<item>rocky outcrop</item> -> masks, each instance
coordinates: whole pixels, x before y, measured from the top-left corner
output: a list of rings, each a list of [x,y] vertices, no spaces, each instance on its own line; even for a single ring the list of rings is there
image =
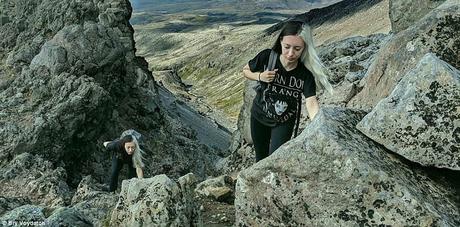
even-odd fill
[[[2,191],[2,196],[9,198],[21,198],[26,199],[35,204],[55,208],[68,205],[70,203],[71,193],[66,181],[67,175],[63,168],[54,168],[52,163],[43,159],[38,156],[27,153],[22,153],[14,158],[9,164],[1,168],[0,169],[0,191]]]
[[[106,226],[110,219],[111,213],[116,204],[118,199],[118,195],[113,193],[107,192],[106,186],[99,184],[94,178],[90,176],[85,176],[81,181],[72,199],[71,206],[72,210],[76,210],[76,212],[83,214],[85,218],[89,220],[94,226]]]
[[[459,41],[460,43],[460,4],[454,0],[448,0],[406,30],[400,32],[393,37],[384,45],[368,71],[365,79],[361,81],[360,86],[363,89],[349,102],[347,106],[370,110],[383,98],[387,97],[394,88],[399,80],[411,69],[415,66],[426,53],[433,52],[442,59],[456,68],[460,68]]]
[[[121,226],[189,226],[194,224],[194,221],[198,220],[196,216],[198,209],[197,205],[193,201],[193,188],[195,187],[196,181],[193,174],[189,174],[178,179],[178,183],[164,175],[158,175],[152,178],[142,179],[134,179],[123,181],[122,188],[118,202],[112,213],[110,225]]]
[[[396,33],[406,29],[416,22],[424,16],[444,2],[446,0],[422,0],[416,1],[394,0],[390,0],[389,3],[390,10],[389,15],[391,21],[392,31]]]
[[[354,127],[364,115],[363,112],[339,108],[323,108],[315,119],[300,136],[284,145],[270,156],[240,173],[237,180],[235,205],[236,213],[236,226],[340,226],[368,225],[415,226],[458,226],[460,222],[459,210],[450,198],[451,193],[445,188],[426,177],[418,170],[401,162],[396,157],[362,134]]]
[[[391,95],[380,101],[374,109],[358,124],[358,128],[366,135],[394,152],[399,154],[412,161],[423,165],[460,170],[460,159],[459,155],[460,131],[460,72],[432,54],[427,54],[421,60],[417,66],[402,78]]]
[[[386,41],[387,35],[381,34],[376,34],[366,37],[360,37],[360,36],[348,38],[341,41],[326,45],[321,46],[318,48],[320,57],[329,71],[329,80],[334,86],[334,94],[330,95],[321,91],[317,91],[322,104],[341,106],[345,106],[359,91],[359,83],[366,73],[374,59],[376,54],[380,49],[381,45]]]
[[[101,142],[117,138],[121,132],[129,128],[136,129],[146,137],[147,147],[146,174],[168,173],[173,176],[179,176],[185,172],[193,171],[203,178],[213,170],[212,160],[217,158],[213,150],[200,147],[193,136],[182,138],[180,133],[173,130],[183,131],[180,124],[170,123],[165,119],[159,103],[156,86],[144,60],[135,56],[132,26],[127,23],[132,12],[128,0],[113,0],[97,2],[90,2],[51,0],[42,0],[33,2],[4,0],[1,5],[3,22],[1,29],[4,38],[1,42],[2,51],[0,68],[5,75],[0,80],[0,113],[2,126],[0,130],[0,156],[1,164],[8,164],[16,155],[26,152],[39,156],[66,170],[70,187],[76,187],[82,176],[92,174],[98,179],[104,179],[110,161],[109,155],[103,152]],[[188,156],[177,160],[185,154],[193,154],[212,161],[204,163],[190,162]]]

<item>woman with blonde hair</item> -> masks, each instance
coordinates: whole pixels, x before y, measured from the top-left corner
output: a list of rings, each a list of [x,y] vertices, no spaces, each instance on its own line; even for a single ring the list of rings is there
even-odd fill
[[[243,67],[243,74],[247,79],[260,81],[251,111],[251,134],[256,154],[256,161],[262,160],[291,138],[295,127],[296,136],[300,117],[302,95],[304,96],[309,118],[313,119],[319,110],[319,105],[316,96],[316,84],[332,93],[332,87],[327,79],[326,70],[318,56],[314,45],[310,27],[300,21],[287,21],[281,31],[272,49],[266,49],[260,52]]]
[[[143,178],[143,170],[144,166],[143,159],[143,152],[140,148],[139,143],[136,137],[132,135],[124,135],[119,139],[112,141],[107,141],[103,143],[104,147],[108,150],[112,152],[112,167],[110,180],[109,191],[112,192],[117,189],[119,173],[125,163],[128,167],[128,177],[129,179],[133,178],[137,175],[138,178]]]

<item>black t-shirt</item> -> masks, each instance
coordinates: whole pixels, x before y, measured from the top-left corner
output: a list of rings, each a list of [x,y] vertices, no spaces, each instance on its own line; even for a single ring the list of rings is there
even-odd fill
[[[295,69],[288,71],[285,70],[278,57],[275,65],[275,69],[278,69],[275,80],[270,83],[261,82],[261,89],[257,89],[257,94],[254,100],[252,108],[252,115],[263,124],[271,127],[277,124],[286,122],[290,120],[294,120],[297,113],[297,111],[300,111],[299,106],[302,93],[307,98],[316,95],[316,87],[314,78],[312,74],[300,61]],[[255,57],[248,62],[251,72],[263,72],[268,64],[271,49],[267,49],[262,51]]]
[[[132,162],[132,155],[128,155],[128,154],[125,149],[123,144],[122,143],[119,139],[116,139],[108,144],[107,147],[108,150],[113,152],[113,156],[114,155],[124,163],[131,164]]]

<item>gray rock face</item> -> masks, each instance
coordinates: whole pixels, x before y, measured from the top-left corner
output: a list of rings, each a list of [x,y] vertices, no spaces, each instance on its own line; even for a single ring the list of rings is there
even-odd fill
[[[111,218],[110,225],[121,226],[188,226],[193,225],[194,218],[198,209],[197,205],[193,202],[193,189],[196,183],[192,174],[179,178],[179,184],[172,180],[165,175],[158,175],[154,177],[145,179],[134,179],[123,181],[122,189],[119,200],[112,214]]]
[[[360,225],[421,226],[458,226],[460,222],[459,208],[448,198],[450,192],[422,175],[417,171],[411,169],[358,131],[354,127],[365,113],[339,108],[323,108],[315,119],[300,136],[284,145],[270,156],[240,173],[237,180],[235,205],[236,211],[236,225],[241,226],[356,226]]]
[[[389,14],[391,22],[392,27],[392,31],[397,33],[398,32],[406,29],[424,16],[432,10],[434,9],[444,2],[446,0],[422,0],[416,1],[394,0],[390,0],[389,3],[390,9]]]
[[[256,87],[257,83],[256,81],[246,80],[245,83],[243,106],[241,109],[238,120],[238,129],[237,129],[241,134],[241,140],[243,140],[239,142],[250,144],[252,144],[253,143],[250,129],[250,122],[251,110],[253,102],[254,99],[256,95],[256,90],[255,92],[254,87]]]
[[[362,79],[366,71],[373,60],[373,56],[378,52],[381,43],[387,35],[381,34],[376,34],[366,37],[362,37],[360,36],[348,38],[341,41],[318,47],[320,57],[331,73],[329,79],[331,83],[336,84],[343,81],[345,79],[349,82],[353,82]]]
[[[1,217],[0,218],[0,223],[4,226],[26,226],[28,222],[30,226],[37,226],[42,225],[43,226],[47,224],[45,216],[43,212],[43,207],[34,205],[25,205],[14,209],[14,210],[10,211]]]
[[[48,217],[46,221],[48,226],[56,227],[65,226],[93,227],[91,226],[93,226],[92,222],[87,219],[81,212],[73,208],[63,207],[54,211],[51,216]]]
[[[449,168],[451,169],[460,170],[459,146],[460,142],[460,72],[432,54],[427,54],[414,69],[404,76],[390,96],[380,101],[377,106],[356,126],[366,135],[394,152],[399,154],[414,162],[424,165]]]
[[[365,37],[354,37],[330,44],[318,48],[320,57],[330,72],[329,80],[334,86],[334,94],[330,95],[326,93],[317,92],[322,104],[334,105],[339,106],[344,106],[359,92],[359,88],[358,84],[365,75],[369,67],[373,61],[376,54],[379,50],[381,46],[386,40],[387,35],[382,34],[378,34]]]
[[[110,219],[110,215],[118,200],[118,195],[113,193],[106,192],[101,184],[97,183],[95,179],[90,176],[85,176],[82,180],[78,186],[77,190],[72,199],[71,208],[77,212],[83,214],[85,218],[91,222],[95,226],[106,226]]]
[[[55,208],[69,204],[71,196],[69,188],[66,182],[67,175],[64,169],[59,167],[59,168],[54,169],[52,163],[41,158],[28,153],[24,153],[17,156],[6,166],[0,169],[1,174],[0,177],[0,191],[2,191],[2,196],[9,198],[13,198],[17,197],[21,198],[25,198],[36,204]]]
[[[365,79],[361,81],[360,86],[362,89],[347,105],[348,107],[361,108],[369,111],[382,99],[388,96],[402,77],[417,64],[424,55],[429,52],[433,52],[442,59],[456,68],[460,68],[460,48],[460,12],[460,3],[455,0],[448,0],[432,11],[412,26],[405,30],[398,33],[382,47],[374,62],[371,66],[366,75]]]

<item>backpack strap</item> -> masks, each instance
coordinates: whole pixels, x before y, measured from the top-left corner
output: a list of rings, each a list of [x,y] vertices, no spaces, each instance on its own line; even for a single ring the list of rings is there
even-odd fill
[[[297,112],[295,121],[296,121],[295,125],[294,136],[293,138],[297,137],[298,133],[299,126],[300,122],[301,110],[302,99],[300,95],[299,98],[296,100],[298,101],[297,104]]]
[[[273,71],[275,67],[277,58],[278,58],[278,53],[277,53],[273,50],[270,51],[270,52],[268,64],[266,68],[265,67],[265,71]]]
[[[263,110],[266,111],[268,107],[268,104],[265,99],[265,93],[270,89],[271,85],[270,83],[265,83],[261,81],[258,81],[258,85],[257,86],[262,92],[262,103],[264,103]],[[270,53],[269,58],[268,64],[265,66],[264,71],[273,71],[275,67],[278,56],[278,53],[271,49]],[[263,84],[266,84],[266,86],[263,86]]]

